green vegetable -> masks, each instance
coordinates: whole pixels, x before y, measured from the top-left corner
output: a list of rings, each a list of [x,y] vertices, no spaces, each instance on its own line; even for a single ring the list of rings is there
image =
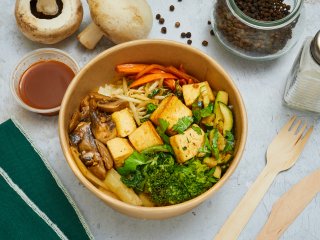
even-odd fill
[[[165,132],[169,126],[169,122],[163,119],[159,118],[159,125],[156,129],[156,131],[157,131],[159,135],[166,144],[170,144],[169,138],[165,133]]]
[[[187,117],[180,118],[176,124],[174,124],[172,129],[180,134],[185,133],[183,132],[189,128],[189,127],[193,122],[193,118],[189,116],[185,116]]]
[[[223,150],[224,153],[233,153],[235,144],[234,136],[233,136],[232,132],[228,131],[226,131],[225,135],[226,143],[225,148]]]
[[[163,144],[165,145],[159,145],[150,147],[146,149],[141,152],[143,154],[149,154],[159,152],[170,152],[173,156],[174,154],[173,150],[171,146],[167,144]]]
[[[146,106],[147,112],[147,114],[151,114],[152,113],[156,110],[157,106],[156,105],[152,103],[148,103]]]
[[[219,159],[219,155],[218,142],[219,134],[217,129],[212,129],[209,134],[210,144],[211,144],[212,154],[215,158],[216,159],[218,160]]]
[[[148,162],[147,157],[146,159],[145,155],[141,154],[136,151],[135,151],[125,160],[124,165],[124,166],[117,169],[117,170],[121,175],[125,175],[136,170],[137,166],[145,164]]]
[[[200,127],[196,126],[197,125],[192,125],[192,129],[199,135],[201,135],[202,132]]]
[[[151,98],[158,94],[160,91],[159,87],[158,89],[154,89],[149,95],[148,93],[148,98]]]
[[[214,106],[212,102],[210,102],[208,106],[200,110],[200,113],[202,118],[210,116],[213,112]]]
[[[147,164],[141,165],[138,166],[135,171],[126,175],[122,175],[122,181],[128,186],[132,187],[135,191],[147,193],[155,204],[159,206],[163,206],[180,203],[186,201],[199,195],[209,189],[217,180],[212,176],[212,171],[198,159],[192,159],[183,165],[176,163],[171,154],[162,152],[149,155],[150,159]]]
[[[207,155],[211,154],[211,147],[210,142],[208,138],[208,133],[206,133],[205,136],[205,142],[204,144],[199,150],[200,153],[205,153],[203,154]]]

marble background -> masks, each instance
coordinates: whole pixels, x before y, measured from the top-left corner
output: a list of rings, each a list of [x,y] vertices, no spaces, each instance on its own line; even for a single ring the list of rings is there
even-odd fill
[[[15,24],[13,0],[1,1],[0,15],[0,123],[14,116],[23,126],[40,150],[47,158],[77,203],[84,215],[96,239],[147,239],[158,240],[167,239],[200,240],[213,238],[242,197],[264,167],[265,163],[265,150],[277,132],[293,113],[302,117],[315,126],[314,132],[302,155],[294,167],[289,171],[283,172],[277,177],[250,220],[239,239],[243,240],[254,239],[266,220],[274,202],[294,184],[320,166],[320,143],[318,118],[308,114],[291,110],[282,105],[282,98],[286,77],[295,58],[306,36],[313,35],[320,29],[320,0],[305,0],[306,18],[305,31],[299,42],[289,53],[277,60],[266,62],[257,62],[247,61],[234,56],[222,48],[209,33],[211,27],[206,23],[210,18],[210,11],[212,7],[212,1],[198,0],[185,0],[181,2],[170,0],[149,0],[154,14],[159,13],[166,18],[167,35],[160,33],[161,26],[155,21],[149,38],[169,39],[184,42],[180,37],[181,31],[192,32],[193,46],[199,49],[218,61],[229,73],[242,94],[247,109],[249,130],[246,147],[243,157],[237,169],[220,191],[198,207],[182,216],[162,221],[140,220],[131,218],[114,211],[93,195],[76,179],[66,162],[60,148],[57,129],[57,117],[45,117],[25,111],[15,103],[9,88],[10,75],[20,58],[32,50],[46,46],[29,41],[21,34]],[[318,195],[285,233],[281,239],[288,240],[295,240],[302,239],[311,240],[320,239],[320,196]],[[98,47],[92,51],[85,50],[77,41],[76,34],[62,42],[51,46],[68,51],[82,67],[91,59],[102,51],[113,45],[105,39],[99,43]],[[85,16],[80,31],[90,22],[86,3],[84,0]],[[174,28],[175,21],[180,21],[182,26],[178,29]],[[205,48],[201,44],[202,40],[207,40],[210,44]],[[171,4],[175,5],[175,11],[170,13],[169,8]]]

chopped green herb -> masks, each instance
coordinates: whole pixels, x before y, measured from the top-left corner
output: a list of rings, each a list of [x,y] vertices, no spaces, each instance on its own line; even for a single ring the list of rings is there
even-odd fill
[[[201,109],[200,113],[201,111],[201,117],[203,118],[209,116],[213,113],[213,110],[214,106],[212,102],[210,102],[208,106],[202,109]]]
[[[235,143],[234,141],[234,137],[232,133],[230,131],[226,131],[225,135],[226,143],[225,148],[223,150],[224,153],[228,152],[231,153],[233,152]]]
[[[218,142],[219,134],[217,129],[213,129],[212,131],[211,129],[210,136],[211,134],[210,139],[212,139],[211,141],[212,153],[214,157],[218,160],[219,159],[219,155]]]
[[[201,135],[202,132],[200,127],[199,127],[195,125],[193,125],[192,128],[198,135]]]
[[[182,149],[185,151],[186,149],[187,151],[187,147],[185,145]]]
[[[148,98],[151,98],[158,94],[160,91],[159,87],[158,89],[154,89],[149,95],[148,93]]]
[[[200,153],[205,153],[207,155],[211,154],[211,149],[210,142],[208,138],[208,133],[205,133],[205,142],[204,144],[199,150]]]
[[[154,112],[157,108],[157,106],[156,105],[152,103],[148,103],[146,106],[147,112],[147,114],[150,114]]]
[[[173,126],[173,130],[179,133],[180,134],[184,133],[185,130],[189,128],[188,127],[193,123],[193,117],[187,116],[186,117],[180,118],[176,124],[174,125]]]
[[[169,126],[169,122],[163,119],[159,118],[159,125],[156,130],[157,131],[159,135],[163,140],[166,144],[170,144],[169,138],[165,133],[165,132]]]

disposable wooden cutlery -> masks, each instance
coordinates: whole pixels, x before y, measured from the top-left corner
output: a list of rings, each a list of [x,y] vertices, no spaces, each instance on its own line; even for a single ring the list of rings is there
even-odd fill
[[[273,205],[271,213],[265,225],[259,234],[256,240],[274,240],[279,239],[281,235],[285,232],[288,227],[305,208],[310,202],[320,191],[320,186],[319,182],[320,176],[320,168],[304,178],[299,182],[295,185],[287,192]]]
[[[226,222],[215,237],[215,240],[234,240],[238,237],[250,218],[254,211],[273,181],[277,174],[292,167],[300,155],[314,128],[310,127],[306,132],[307,125],[302,123],[300,119],[294,124],[296,117],[292,117],[279,132],[268,147],[266,156],[267,160],[266,166],[233,212],[229,217]]]

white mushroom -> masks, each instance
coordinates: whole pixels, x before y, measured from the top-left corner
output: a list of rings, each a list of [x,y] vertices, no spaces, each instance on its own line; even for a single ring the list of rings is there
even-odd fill
[[[93,49],[102,37],[104,35],[115,43],[120,43],[133,40],[145,38],[148,36],[152,26],[152,12],[150,7],[145,0],[88,0],[91,17],[93,22],[78,35],[78,39],[82,45],[89,49]]]
[[[16,0],[15,11],[15,15],[17,24],[22,33],[30,40],[46,44],[53,44],[59,42],[73,34],[80,26],[83,16],[83,8],[80,0],[35,0],[31,1],[21,0]]]

